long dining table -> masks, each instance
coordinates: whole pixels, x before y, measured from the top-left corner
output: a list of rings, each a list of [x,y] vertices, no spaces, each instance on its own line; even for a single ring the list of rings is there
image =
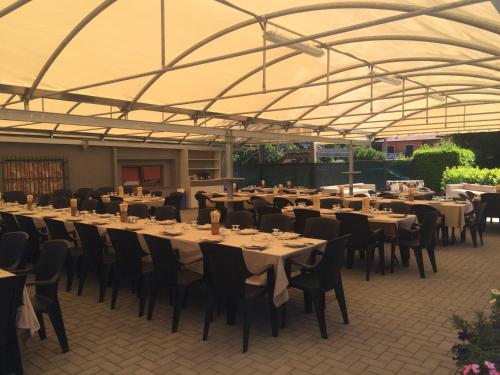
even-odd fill
[[[114,228],[135,231],[145,252],[150,252],[142,235],[147,234],[170,239],[173,247],[179,250],[181,262],[192,262],[192,260],[201,259],[201,251],[199,245],[201,241],[217,241],[225,245],[237,247],[242,249],[245,262],[250,272],[256,272],[267,265],[274,265],[275,280],[273,300],[275,305],[279,306],[286,302],[289,298],[287,289],[288,281],[285,270],[285,263],[286,259],[297,256],[306,256],[314,249],[322,250],[325,246],[327,241],[309,238],[292,238],[297,236],[293,233],[281,233],[277,235],[256,231],[250,234],[246,231],[235,231],[221,228],[221,235],[212,237],[209,225],[200,226],[183,223],[177,223],[173,221],[155,222],[148,219],[140,219],[134,224],[125,223],[121,222],[119,216],[109,215],[88,214],[83,216],[70,216],[68,209],[42,209],[29,211],[23,206],[13,206],[0,207],[0,212],[6,211],[16,215],[23,215],[31,217],[39,228],[45,226],[44,217],[50,217],[54,219],[63,221],[68,231],[75,231],[74,222],[80,222],[97,226],[101,234],[105,235],[108,228]],[[248,280],[249,283],[262,285],[264,278],[253,277]],[[251,244],[260,244],[265,248],[261,250],[254,250],[247,247]],[[195,271],[202,272],[202,266],[200,262],[191,266]],[[142,261],[151,261],[151,257],[145,256]]]

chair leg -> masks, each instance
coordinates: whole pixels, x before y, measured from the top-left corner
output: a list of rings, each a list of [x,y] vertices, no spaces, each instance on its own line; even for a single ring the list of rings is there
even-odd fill
[[[115,309],[118,292],[120,285],[120,278],[119,271],[118,271],[115,269],[113,273],[114,273],[113,280],[112,292],[111,309]]]
[[[437,272],[437,265],[435,256],[435,252],[433,248],[432,247],[428,247],[430,248],[427,248],[427,252],[432,266],[433,272]]]
[[[272,333],[273,337],[277,337],[279,333],[279,326],[278,309],[274,304],[274,302],[272,296],[268,296],[268,300],[270,312],[271,323]]]
[[[173,333],[177,332],[180,317],[181,311],[185,297],[186,293],[187,287],[183,285],[177,286],[177,290],[175,294],[174,307],[171,330]]]
[[[213,317],[213,299],[210,292],[208,290],[207,295],[205,314],[203,332],[203,341],[205,341],[208,339],[208,335],[210,323]]]
[[[391,248],[390,265],[390,273],[394,273],[394,267],[396,255],[395,256],[396,244],[393,240],[391,243]]]
[[[252,301],[248,301],[244,304],[243,319],[243,353],[246,353],[248,349],[249,336],[250,332],[250,328],[252,317]]]
[[[144,314],[145,306],[147,298],[148,292],[148,283],[149,281],[145,275],[142,275],[137,281],[136,288],[137,286],[137,291],[139,299],[139,306],[138,317],[142,317]]]
[[[404,268],[405,267],[409,267],[409,251],[408,247],[400,245],[400,250],[401,262]]]
[[[367,248],[365,251],[367,253],[365,258],[366,266],[366,281],[369,281],[370,275],[371,266],[372,256],[372,252],[374,252],[374,248],[372,249]]]
[[[325,292],[318,290],[314,290],[312,293],[312,297],[314,308],[316,315],[322,338],[326,339],[328,338],[324,311],[325,307],[322,301],[323,296],[321,295]],[[367,260],[371,255],[367,252],[366,256]]]
[[[421,278],[425,278],[425,274],[423,261],[422,250],[420,247],[414,249],[414,252],[416,260],[418,266],[419,272]]]
[[[81,271],[78,284],[78,288],[77,295],[80,296],[81,296],[83,290],[84,284],[86,280],[88,271],[89,265],[87,261],[84,261],[82,265]],[[101,283],[100,277],[99,279],[99,283]]]
[[[62,313],[58,302],[56,302],[52,307],[49,312],[49,316],[62,349],[63,353],[69,352],[69,347],[65,329],[63,319]]]
[[[354,257],[354,251],[352,248],[348,248],[347,251],[347,258],[346,265],[348,269],[351,269],[353,265]]]
[[[282,329],[286,328],[287,322],[287,307],[286,302],[282,305],[280,306],[281,314],[281,329]]]
[[[41,311],[37,311],[36,314],[37,318],[39,322],[40,328],[38,331],[38,334],[41,340],[46,339],[46,331],[44,321],[43,314]]]
[[[66,291],[71,291],[72,287],[73,277],[74,279],[75,263],[76,263],[75,258],[68,255],[66,263],[67,277],[66,287]]]
[[[226,304],[226,308],[227,312],[226,321],[228,325],[234,325],[235,321],[236,321],[237,309],[237,304],[233,302],[227,302]]]
[[[99,288],[99,303],[103,302],[104,300],[106,291],[108,274],[110,273],[110,270],[104,265],[99,265],[97,270],[98,274]]]
[[[473,245],[476,249],[477,245],[477,226],[475,225],[470,225],[469,228],[471,236],[473,243]]]
[[[313,311],[312,302],[312,298],[310,292],[306,290],[304,290],[303,293],[304,301],[304,305],[305,313],[312,313]]]
[[[153,313],[155,305],[159,291],[159,286],[157,282],[154,277],[151,277],[150,282],[150,292],[148,309],[147,316],[147,320],[151,320],[152,318]]]
[[[383,241],[382,240],[379,244],[378,248],[379,252],[379,263],[380,271],[381,275],[385,275],[385,251],[383,243]]]
[[[480,241],[481,246],[483,246],[483,234],[482,230],[480,230],[478,231],[479,235]]]
[[[344,324],[348,324],[349,323],[347,307],[345,299],[345,295],[344,293],[342,281],[339,274],[339,281],[335,287],[335,290],[336,298],[338,302],[341,313],[343,318]]]

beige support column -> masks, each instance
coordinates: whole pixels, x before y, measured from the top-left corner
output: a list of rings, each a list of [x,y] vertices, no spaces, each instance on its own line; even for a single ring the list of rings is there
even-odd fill
[[[113,187],[115,188],[119,185],[120,185],[119,181],[118,170],[118,151],[116,147],[112,147],[112,175]]]
[[[353,178],[354,174],[353,161],[353,146],[352,141],[351,141],[348,146],[349,154],[349,160],[348,158],[349,164],[349,174],[348,172],[349,178],[349,195],[352,196],[353,196]]]
[[[189,153],[188,149],[179,149],[178,173],[178,182],[177,186],[181,188],[185,189],[186,203],[187,207],[191,207],[191,197],[189,177],[188,162],[188,153]]]
[[[227,136],[225,138],[225,177],[229,179],[229,178],[233,178],[233,141],[234,141],[233,137]],[[233,198],[233,181],[227,181],[226,183],[227,193],[229,198]]]

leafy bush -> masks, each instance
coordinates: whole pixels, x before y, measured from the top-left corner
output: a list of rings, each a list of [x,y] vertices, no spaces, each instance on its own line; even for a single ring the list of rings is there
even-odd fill
[[[500,184],[500,168],[488,169],[481,169],[477,167],[447,167],[443,174],[441,183],[441,187],[444,189],[447,184],[459,183],[463,182],[468,183],[475,183],[485,185],[493,185]]]
[[[490,303],[492,306],[489,318],[482,312],[476,312],[477,321],[469,322],[459,316],[454,315],[452,319],[454,327],[458,330],[458,339],[462,342],[454,345],[451,351],[458,367],[463,369],[463,374],[476,375],[496,375],[500,374],[495,368],[500,368],[500,291],[493,288]]]
[[[375,149],[369,146],[357,146],[353,147],[353,156],[354,160],[386,160],[386,155],[384,152],[375,150]]]
[[[415,178],[424,180],[426,185],[436,191],[440,190],[443,173],[447,167],[460,166],[470,166],[474,165],[475,157],[474,153],[470,150],[461,148],[450,142],[442,142],[435,145],[425,145],[415,151],[413,155],[415,170]]]

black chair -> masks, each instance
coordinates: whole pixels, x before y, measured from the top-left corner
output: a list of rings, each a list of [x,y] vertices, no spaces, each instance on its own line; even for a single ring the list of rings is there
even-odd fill
[[[181,222],[181,218],[180,214],[181,208],[181,204],[184,194],[185,193],[177,192],[171,192],[169,196],[165,197],[164,204],[164,206],[171,206],[175,207],[177,211],[176,214],[176,218],[178,222]]]
[[[22,259],[26,244],[29,237],[27,233],[19,231],[17,232],[12,232],[4,233],[1,239],[0,246],[0,269],[3,269],[7,271],[16,270],[21,264]]]
[[[120,212],[120,207],[121,201],[113,200],[109,201],[111,202],[105,204],[104,206],[104,210],[106,214],[113,214],[113,215]]]
[[[194,196],[198,203],[199,210],[200,209],[202,209],[207,208],[206,203],[207,199],[208,198],[204,195],[205,191],[197,191]]]
[[[111,202],[116,202],[121,203],[123,202],[123,198],[119,196],[113,195],[112,195],[109,197]]]
[[[51,205],[56,209],[64,208],[68,208],[70,205],[70,200],[64,196],[60,195],[53,195],[51,199]]]
[[[4,227],[6,232],[13,232],[20,231],[20,227],[16,219],[14,214],[6,212],[1,212],[0,215],[2,219],[2,223]]]
[[[76,268],[80,268],[83,254],[83,250],[78,245],[75,232],[68,232],[63,221],[45,217],[44,220],[50,236],[50,239],[55,240],[66,240],[70,245],[68,249],[68,254],[66,262],[66,270],[67,274],[66,287],[66,291],[71,291],[75,270]]]
[[[163,192],[161,191],[151,191],[151,196],[156,197],[161,197],[163,196]]]
[[[465,191],[465,195],[467,196],[468,200],[470,200],[472,202],[477,196],[474,192],[470,191]]]
[[[130,280],[136,291],[139,299],[139,317],[143,315],[147,295],[148,279],[151,269],[150,264],[143,264],[142,258],[145,254],[142,249],[136,233],[131,231],[109,228],[107,232],[110,238],[116,254],[116,262],[114,267],[111,309],[115,308],[119,289],[122,277]]]
[[[470,213],[465,215],[465,225],[462,231],[462,240],[465,241],[466,237],[465,232],[467,227],[469,229],[472,239],[474,247],[477,247],[477,236],[479,233],[480,241],[481,245],[483,245],[483,234],[486,224],[486,217],[485,215],[487,204],[486,202],[482,202],[475,210]]]
[[[272,233],[273,229],[276,228],[283,232],[293,232],[293,224],[292,220],[289,216],[279,213],[274,213],[272,214],[267,214],[262,216],[260,221],[259,230],[265,232]]]
[[[404,202],[387,202],[389,203],[384,203],[380,204],[379,209],[382,210],[388,209],[392,210],[392,212],[399,214],[410,214],[411,212],[411,206],[408,204]]]
[[[257,226],[258,227],[260,226],[260,222],[263,216],[269,214],[280,213],[283,211],[282,210],[276,207],[268,205],[263,205],[261,206],[256,206],[255,209],[255,215]]]
[[[340,229],[340,222],[334,218],[318,217],[313,217],[307,219],[305,223],[305,229],[304,227],[303,237],[310,238],[320,239],[329,241],[334,239],[338,237]]]
[[[199,209],[198,211],[197,220],[197,224],[202,225],[211,223],[211,218],[210,213],[215,210],[217,209],[213,208],[208,207],[210,208]],[[222,222],[222,215],[221,213],[220,222]]]
[[[138,204],[133,204],[128,206],[128,216],[135,216],[141,218],[147,218],[150,216],[149,213],[149,209],[147,205],[140,203],[136,203]]]
[[[267,206],[269,205],[267,201],[259,197],[256,197],[254,196],[250,198],[250,200],[254,208],[265,206]]]
[[[290,279],[290,287],[302,290],[304,294],[304,303],[306,313],[311,313],[314,307],[322,338],[328,339],[325,315],[325,295],[327,291],[334,290],[343,318],[344,324],[349,324],[347,307],[340,272],[344,261],[346,249],[346,245],[349,239],[350,235],[345,235],[334,240],[329,241],[325,249],[321,254],[320,261],[316,264],[311,265],[302,263],[292,258],[288,261],[287,274],[290,274],[290,265],[295,265],[301,267],[301,274]]]
[[[348,207],[356,211],[361,211],[362,207],[362,201],[358,200],[354,200],[356,201],[351,201],[348,203]]]
[[[343,207],[343,200],[339,198],[325,198],[320,200],[320,208],[326,209],[330,209],[335,205],[339,205],[337,206]]]
[[[86,200],[92,197],[93,196],[97,196],[97,193],[91,188],[79,188],[74,195],[81,200]]]
[[[39,335],[41,340],[46,338],[46,332],[44,323],[43,314],[47,314],[51,321],[55,332],[57,336],[63,352],[64,353],[69,351],[69,347],[58,297],[58,286],[61,272],[66,261],[68,245],[67,241],[61,240],[52,240],[46,242],[40,252],[40,256],[37,264],[34,269],[35,278],[35,282],[28,282],[26,286],[36,286],[36,294],[32,299],[32,303],[40,325]],[[19,273],[26,272],[21,270]]]
[[[177,332],[182,306],[185,306],[189,288],[203,279],[202,275],[186,269],[182,269],[182,266],[187,265],[181,263],[177,254],[172,247],[170,240],[150,235],[143,235],[150,251],[153,262],[153,272],[150,279],[150,296],[147,319],[151,320],[156,300],[161,289],[164,288],[173,292],[173,304],[174,306],[171,331]],[[201,260],[201,257],[196,259],[193,263]]]
[[[38,196],[36,202],[37,206],[46,206],[50,205],[51,200],[51,196],[48,194],[42,194]]]
[[[362,193],[358,193],[353,195],[355,197],[361,197],[361,198],[369,196],[369,194]]]
[[[99,197],[103,195],[108,195],[111,191],[112,193],[115,189],[114,187],[106,186],[102,187],[100,187],[96,189],[97,196]]]
[[[126,194],[131,194],[135,193],[137,186],[138,185],[124,185],[123,187],[125,195]]]
[[[26,204],[27,200],[26,193],[21,191],[8,191],[3,193],[3,198],[4,202],[8,203],[11,202],[17,202],[20,204]]]
[[[293,210],[295,217],[295,232],[301,234],[303,234],[305,228],[306,220],[310,218],[313,218],[320,217],[320,212],[315,210],[303,208],[297,208]]]
[[[467,201],[471,201],[467,195],[463,193],[458,193],[458,197],[460,200]]]
[[[420,275],[421,278],[425,278],[425,273],[422,254],[422,250],[426,249],[434,272],[437,272],[437,268],[434,250],[434,246],[435,232],[439,215],[438,211],[429,211],[419,216],[419,222],[420,224],[419,228],[407,230],[400,229],[400,236],[399,245],[401,249],[407,251],[408,248],[413,249]]]
[[[97,199],[86,199],[81,201],[80,210],[83,211],[97,211],[99,202]]]
[[[73,195],[71,191],[72,190],[64,189],[58,189],[53,191],[53,196],[58,196],[66,198],[67,200],[71,199]]]
[[[274,198],[273,199],[273,205],[278,208],[281,209],[287,206],[292,206],[293,204],[291,201],[286,198],[282,197],[276,197]]]
[[[399,199],[399,196],[395,193],[386,192],[382,192],[378,194],[377,197],[385,199]]]
[[[336,219],[340,221],[341,225],[341,235],[351,234],[351,237],[348,243],[347,262],[348,268],[352,268],[354,257],[354,251],[357,250],[360,252],[360,256],[364,256],[366,264],[366,281],[369,281],[371,268],[371,264],[376,248],[379,250],[379,263],[382,275],[384,272],[384,234],[382,228],[378,228],[377,230],[371,230],[369,225],[367,216],[355,213],[339,213],[336,214]]]
[[[434,198],[434,193],[428,193],[426,194],[418,194],[414,196],[414,199],[417,200],[432,200],[433,196]]]
[[[448,228],[446,227],[445,216],[440,213],[439,210],[431,206],[424,204],[413,204],[411,208],[412,213],[416,215],[419,223],[422,223],[426,214],[431,213],[437,212],[438,218],[436,225],[434,238],[433,242],[433,246],[435,246],[435,240],[438,236],[438,233],[441,232],[443,247],[448,243]],[[454,239],[454,229],[452,229],[452,234]],[[405,264],[404,259],[403,260],[403,264]]]
[[[20,276],[0,278],[0,370],[0,374],[4,375],[11,374],[23,374],[23,369],[21,355],[19,348],[17,329],[16,325],[18,308],[22,303],[22,297],[26,279],[25,275]]]
[[[154,210],[154,215],[156,219],[156,220],[160,221],[167,220],[177,220],[177,210],[175,207],[166,205],[168,206],[164,206],[156,207]]]
[[[302,203],[306,205],[307,206],[312,206],[313,204],[312,200],[307,198],[296,198],[295,203],[297,205],[302,204]]]
[[[481,202],[486,202],[487,204],[485,214],[486,217],[490,218],[490,222],[491,222],[493,218],[500,218],[500,193],[483,193],[481,196]]]
[[[102,238],[97,227],[92,225],[80,223],[74,223],[75,227],[78,233],[83,249],[83,256],[78,288],[78,296],[82,294],[84,286],[88,273],[90,267],[96,267],[100,289],[99,292],[99,302],[103,302],[105,295],[107,285],[107,281],[111,274],[112,267],[115,262],[115,258],[113,255],[107,254],[106,249],[107,248],[105,238]]]
[[[213,316],[213,306],[216,301],[226,303],[228,307],[227,322],[233,325],[238,306],[243,307],[243,353],[247,352],[248,348],[249,335],[253,306],[257,298],[267,295],[271,318],[272,332],[273,336],[278,336],[278,321],[277,312],[273,302],[273,294],[275,279],[273,266],[269,265],[254,273],[249,272],[245,264],[241,249],[214,243],[202,242],[200,246],[203,256],[205,279],[207,283],[207,301],[203,333],[203,340],[207,341],[208,337],[209,326]],[[251,276],[267,274],[267,287],[247,285],[245,280]]]
[[[255,223],[253,215],[249,211],[240,210],[238,211],[228,212],[225,224],[226,228],[230,228],[234,225],[239,225],[240,229],[255,228]]]
[[[32,218],[27,216],[17,215],[16,218],[19,224],[21,230],[27,233],[29,237],[23,258],[23,263],[31,261],[35,264],[40,252],[40,243],[41,243],[47,240],[47,234],[37,228]]]

